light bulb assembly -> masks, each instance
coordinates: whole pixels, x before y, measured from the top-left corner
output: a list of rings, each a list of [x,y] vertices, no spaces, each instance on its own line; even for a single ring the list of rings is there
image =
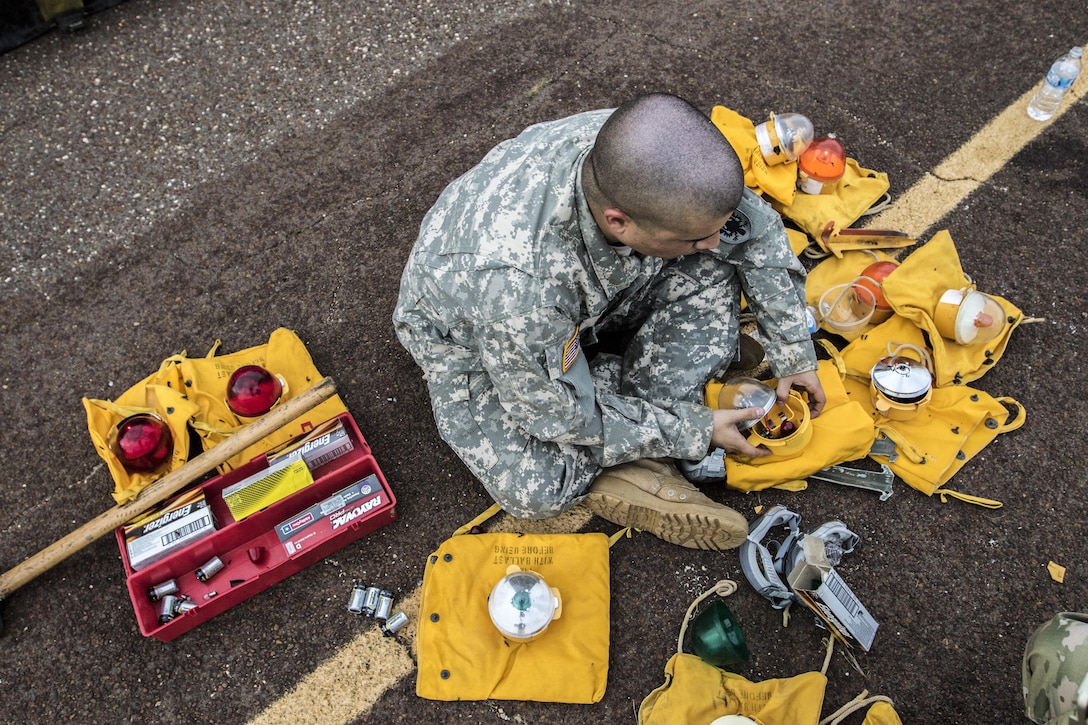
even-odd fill
[[[768,165],[775,165],[790,161],[796,161],[814,140],[814,130],[811,121],[803,115],[794,113],[775,114],[771,112],[769,120],[755,127],[756,137],[763,155]]]
[[[934,323],[941,336],[963,345],[968,345],[988,342],[1000,336],[1005,329],[1006,315],[1000,304],[992,297],[972,289],[964,290],[948,290],[940,297],[933,316]]]
[[[811,441],[813,432],[808,405],[798,392],[791,391],[785,403],[778,403],[776,391],[766,384],[754,378],[738,377],[722,383],[712,381],[706,386],[705,395],[708,406],[714,409],[735,409],[758,408],[765,412],[762,418],[738,422],[736,426],[752,445],[770,450],[772,455],[749,460],[752,465],[796,457]]]
[[[280,401],[288,389],[286,382],[281,376],[275,375],[259,365],[248,365],[238,368],[231,376],[227,385],[226,402],[231,411],[241,418],[253,418],[266,414]]]
[[[831,332],[850,334],[857,332],[870,323],[876,311],[877,299],[873,289],[855,281],[829,287],[820,298],[817,305],[817,311],[821,325]]]
[[[879,324],[888,320],[892,315],[894,311],[884,295],[883,288],[884,280],[899,267],[898,262],[890,261],[878,261],[866,267],[855,281],[858,286],[867,288],[873,294],[875,302],[873,315],[870,320],[870,324]]]
[[[842,145],[833,134],[813,140],[798,158],[798,187],[802,192],[810,194],[833,193],[839,181],[845,173],[846,155]]]
[[[141,413],[126,417],[111,430],[108,439],[108,446],[126,470],[131,473],[152,473],[163,467],[171,458],[173,451],[173,436],[168,424],[157,415],[149,413]]]
[[[494,625],[505,638],[521,642],[531,641],[541,636],[553,621],[562,615],[562,601],[558,590],[548,586],[541,574],[512,565],[507,568],[507,573],[494,587],[488,598],[489,615]]]
[[[890,420],[904,421],[912,419],[932,398],[933,379],[931,357],[918,346],[902,344],[892,350],[894,343],[889,343],[889,354],[874,365],[870,373],[870,388],[871,402],[876,413]],[[900,354],[903,349],[911,350],[921,358],[916,360]]]

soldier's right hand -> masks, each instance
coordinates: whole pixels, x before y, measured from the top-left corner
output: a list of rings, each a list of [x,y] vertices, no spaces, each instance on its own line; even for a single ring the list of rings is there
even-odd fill
[[[713,410],[713,417],[712,446],[723,448],[727,454],[735,454],[750,458],[756,458],[771,455],[770,451],[765,448],[759,448],[749,443],[746,436],[737,427],[737,423],[759,419],[765,414],[761,408],[748,408],[746,409],[729,409]]]

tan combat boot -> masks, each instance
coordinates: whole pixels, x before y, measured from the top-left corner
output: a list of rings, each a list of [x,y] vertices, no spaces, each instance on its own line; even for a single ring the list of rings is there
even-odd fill
[[[595,514],[615,524],[647,531],[669,542],[690,548],[721,550],[738,547],[746,538],[749,524],[741,514],[708,498],[682,476],[673,464],[662,460],[643,459],[603,470],[588,491],[584,503]]]

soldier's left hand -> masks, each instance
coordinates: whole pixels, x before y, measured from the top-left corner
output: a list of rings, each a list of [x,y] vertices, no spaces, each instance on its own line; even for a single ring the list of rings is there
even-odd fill
[[[823,409],[826,402],[826,396],[815,370],[780,378],[776,390],[776,395],[779,402],[783,403],[788,400],[791,388],[796,387],[804,389],[808,393],[810,414],[812,418],[819,416]]]

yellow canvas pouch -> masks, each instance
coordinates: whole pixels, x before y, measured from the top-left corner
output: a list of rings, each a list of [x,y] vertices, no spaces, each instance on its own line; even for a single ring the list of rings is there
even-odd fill
[[[212,448],[248,421],[235,415],[226,404],[226,388],[228,380],[235,370],[246,365],[258,365],[283,378],[286,383],[281,402],[288,400],[319,382],[322,378],[304,344],[294,331],[279,327],[272,332],[267,343],[224,355],[217,355],[220,343],[216,342],[205,358],[190,358],[182,354],[178,359],[178,369],[182,384],[188,396],[200,409],[193,426],[200,436],[205,450]],[[219,470],[224,473],[238,466],[346,411],[346,407],[338,394],[334,395],[305,414],[285,425],[224,463]]]
[[[603,534],[454,533],[428,558],[422,585],[419,626],[416,640],[418,660],[416,691],[419,697],[443,701],[496,699],[585,704],[597,702],[604,696],[607,678],[609,639],[609,539]],[[536,573],[561,594],[562,612],[538,638],[525,642],[506,639],[490,619],[487,597],[511,564]]]
[[[768,165],[759,146],[753,122],[732,110],[722,106],[715,106],[712,110],[710,118],[713,123],[725,136],[733,148],[741,162],[744,172],[745,185],[754,191],[786,206],[792,204],[796,194],[797,164],[793,160],[774,165]]]
[[[892,471],[910,486],[928,495],[938,494],[943,502],[950,497],[991,508],[999,508],[1002,502],[943,488],[953,476],[999,434],[1020,428],[1026,420],[1026,412],[1021,404],[1009,397],[996,398],[985,392],[966,386],[934,388],[930,401],[908,420],[890,420],[878,415],[872,405],[868,378],[848,377],[845,382],[846,390],[873,415],[877,432],[886,436],[895,443],[899,456],[888,464]]]
[[[869,706],[861,725],[902,725],[902,721],[895,710],[893,702],[887,697],[879,695],[869,697],[867,691],[863,691],[859,696],[845,705],[837,711],[820,721],[820,725],[839,725],[844,722],[848,716]]]
[[[130,501],[152,482],[183,465],[190,456],[192,434],[197,434],[203,450],[208,450],[244,424],[226,405],[226,384],[232,372],[243,365],[256,364],[282,376],[288,384],[282,400],[293,398],[322,379],[303,343],[293,331],[281,328],[273,331],[268,343],[220,357],[214,356],[220,344],[218,340],[206,358],[188,358],[185,352],[166,358],[156,372],[128,389],[114,401],[83,398],[89,433],[96,450],[106,463],[115,482],[114,499],[119,505]],[[108,446],[109,434],[119,422],[130,415],[149,412],[158,414],[169,426],[174,442],[173,454],[167,466],[153,473],[128,473]],[[339,395],[335,395],[219,466],[220,472],[228,471],[346,411]]]
[[[884,280],[882,287],[884,295],[896,314],[908,319],[927,334],[933,357],[936,386],[941,387],[951,384],[969,383],[981,377],[1000,359],[1016,326],[1023,320],[1023,313],[1009,301],[995,295],[990,294],[1006,313],[1006,327],[998,337],[986,343],[962,345],[942,337],[934,321],[934,313],[941,295],[948,290],[961,290],[974,287],[962,270],[956,249],[948,230],[943,230],[932,237],[929,242],[912,252],[893,273]]]
[[[863,168],[853,158],[846,158],[844,174],[832,193],[813,194],[797,193],[791,203],[784,203],[772,197],[772,204],[779,213],[802,229],[813,239],[819,239],[829,222],[834,222],[836,229],[848,228],[888,191],[890,184],[887,174]]]
[[[124,392],[114,401],[83,398],[82,402],[86,413],[90,437],[97,453],[105,462],[115,482],[115,490],[111,493],[118,505],[127,503],[149,484],[166,473],[183,465],[188,459],[190,451],[190,422],[198,413],[198,406],[179,392],[180,382],[175,364],[168,359],[156,372]],[[163,470],[150,473],[137,472],[129,473],[123,466],[108,444],[110,433],[121,421],[130,416],[144,413],[155,414],[167,423],[173,438],[173,451],[170,459]]]
[[[816,725],[821,712],[827,680],[824,671],[806,673],[792,677],[753,682],[740,675],[720,669],[691,654],[684,653],[685,635],[688,625],[696,619],[695,612],[700,603],[713,596],[724,598],[735,592],[738,586],[731,580],[721,580],[693,601],[686,612],[677,640],[676,653],[671,656],[665,666],[665,682],[644,698],[637,713],[637,725],[689,725],[693,723],[708,723],[727,715],[741,715],[755,719],[763,725]]]
[[[713,667],[692,654],[674,653],[665,666],[665,683],[648,695],[639,707],[638,725],[690,725],[694,723],[710,723],[718,717],[734,714],[756,719],[764,725],[817,725],[821,712],[827,680],[821,672],[809,672],[786,678],[779,678],[753,682],[740,675]]]
[[[727,487],[746,491],[760,490],[773,487],[802,490],[808,485],[804,479],[823,468],[864,457],[870,449],[875,437],[873,419],[858,403],[850,399],[844,386],[842,372],[835,361],[823,360],[818,363],[817,373],[827,398],[823,413],[810,421],[813,431],[812,440],[805,448],[803,454],[786,460],[772,460],[761,463],[751,463],[729,456],[725,458]]]

